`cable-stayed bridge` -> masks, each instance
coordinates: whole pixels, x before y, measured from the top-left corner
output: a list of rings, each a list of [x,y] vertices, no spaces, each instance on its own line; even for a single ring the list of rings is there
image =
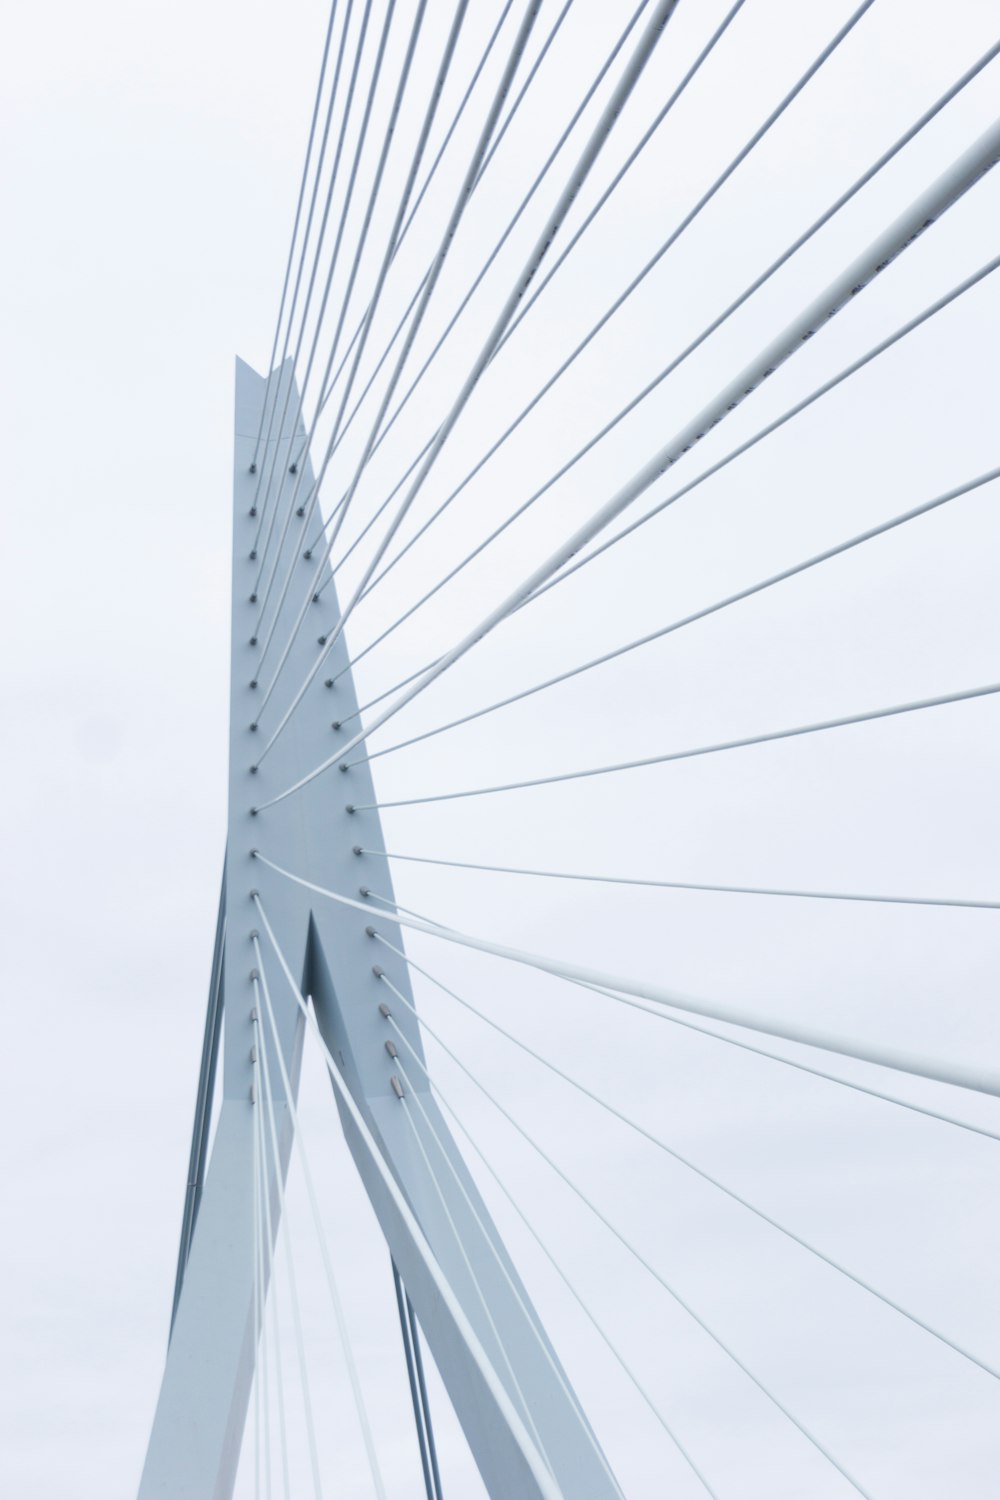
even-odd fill
[[[429,1500],[451,1493],[430,1410],[428,1349],[489,1496],[602,1500],[638,1493],[741,1494],[676,1398],[673,1350],[655,1338],[637,1359],[635,1322],[662,1300],[752,1399],[779,1477],[786,1443],[817,1495],[902,1493],[886,1455],[856,1450],[836,1401],[803,1400],[746,1332],[757,1291],[734,1265],[729,1318],[701,1298],[666,1197],[684,1173],[785,1253],[815,1264],[832,1341],[843,1297],[872,1334],[931,1351],[935,1380],[960,1382],[977,1414],[996,1398],[1000,1350],[988,1331],[940,1317],[933,1296],[785,1205],[676,1130],[646,1063],[661,1045],[696,1045],[697,1089],[711,1093],[737,1064],[759,1112],[785,1077],[878,1130],[911,1131],[912,1151],[996,1151],[1000,1062],[986,1048],[946,1046],[908,1016],[884,924],[908,919],[945,955],[1000,911],[995,889],[879,880],[878,829],[858,796],[844,883],[766,878],[754,834],[737,866],[687,874],[671,844],[714,842],[727,796],[779,805],[809,754],[820,756],[814,803],[852,789],[854,757],[905,764],[908,738],[936,716],[964,716],[958,736],[980,737],[1000,671],[871,698],[863,668],[845,654],[844,691],[825,712],[726,719],[725,671],[702,735],[677,733],[669,653],[708,629],[737,660],[747,610],[776,601],[793,617],[815,588],[835,634],[851,611],[849,562],[874,572],[882,600],[905,595],[891,548],[973,504],[995,509],[1000,466],[968,462],[947,389],[966,353],[955,318],[996,319],[995,183],[1000,121],[968,129],[961,108],[997,80],[997,41],[845,182],[834,172],[787,239],[764,255],[748,223],[746,261],[716,287],[707,254],[728,192],[853,48],[863,54],[878,0],[852,6],[751,129],[683,202],[632,191],[673,171],[692,98],[706,90],[725,115],[724,69],[780,43],[750,0],[711,12],[665,0],[583,14],[583,4],[336,0],[329,13],[268,368],[236,370],[228,835],[166,1364],[139,1499],[231,1496],[242,1460],[258,1495],[293,1493],[289,1447],[300,1428],[314,1495],[347,1493],[322,1456],[285,1188],[293,1158],[301,1170],[368,1468],[363,1494],[388,1495],[347,1300],[317,1202],[326,1146],[302,1136],[297,1098],[305,1051],[322,1058],[345,1139],[386,1245],[415,1427],[414,1476]],[[672,528],[730,476],[768,529],[766,453],[808,425],[796,493],[821,487],[825,441],[872,473],[872,509],[834,508],[822,542],[730,570],[671,592]],[[663,1451],[645,1491],[624,1476],[610,1413],[590,1410],[497,1214],[524,1229]],[[467,1113],[473,1091],[614,1253],[613,1296],[593,1297],[523,1194],[519,1168],[484,1146]],[[862,909],[887,1008],[873,1017],[830,998],[837,961],[816,951],[811,991],[782,996],[783,952],[746,932],[773,919],[784,950],[814,952],[809,912]],[[948,478],[914,493],[885,479],[905,469],[891,420],[881,452],[836,404],[865,381],[863,403],[889,402],[902,360],[940,400],[939,429],[925,435]],[[635,1137],[644,1165],[622,1146],[620,1188],[653,1208],[652,1228],[592,1191],[572,1144],[538,1126],[580,1105],[597,1153]],[[678,901],[697,902],[713,949],[743,943],[737,963],[706,950],[703,983],[678,961]],[[530,1010],[545,996],[577,1017],[599,1067],[578,1066],[580,1035],[537,1042]],[[961,141],[927,172],[920,145],[955,118]],[[964,261],[945,284],[933,252],[954,223]],[[680,304],[648,328],[660,282],[677,262]],[[512,381],[503,373],[553,305],[560,307]],[[571,107],[558,117],[546,106],[555,68]],[[489,1054],[526,1079],[498,1089]],[[725,768],[765,755],[744,787]],[[893,279],[908,274],[910,300],[897,317]],[[972,592],[983,557],[957,554]],[[823,1194],[823,1158],[808,1165],[809,1193]],[[558,706],[569,684],[586,715]],[[681,809],[667,779],[687,773]],[[514,657],[494,654],[517,631]],[[964,1278],[959,1256],[940,1275]]]

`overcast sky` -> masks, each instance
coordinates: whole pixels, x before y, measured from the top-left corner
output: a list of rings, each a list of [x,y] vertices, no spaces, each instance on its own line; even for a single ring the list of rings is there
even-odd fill
[[[233,359],[267,367],[327,14],[322,0],[56,4],[8,9],[2,68],[4,435],[3,967],[9,1084],[4,1091],[0,1490],[18,1500],[134,1495],[162,1370],[226,824]],[[416,935],[408,948],[432,973],[719,1177],[987,1361],[1000,1365],[996,1142],[896,1109],[508,964]],[[387,812],[385,846],[396,853],[634,877],[998,899],[997,702],[988,699],[819,736],[551,788]],[[991,485],[808,575],[537,698],[376,762],[379,796],[394,799],[596,766],[997,681],[999,486]],[[419,1002],[466,1062],[879,1500],[982,1500],[996,1492],[1000,1415],[996,1382],[700,1182],[417,979]],[[377,736],[382,749],[642,634],[995,467],[1000,285],[993,276],[744,458],[504,626]],[[569,458],[997,39],[992,0],[876,0],[842,47],[556,389],[349,623],[358,652]],[[655,982],[966,1061],[997,1060],[998,913],[643,890],[399,865],[397,899],[452,926]],[[749,0],[623,184],[485,377],[400,534],[411,537],[658,247],[853,10],[846,0]],[[1000,71],[994,63],[737,315],[511,531],[357,667],[362,702],[441,654],[647,458],[994,120]],[[440,1084],[725,1500],[835,1500],[851,1491],[550,1173],[431,1042]],[[993,173],[637,505],[642,513],[996,255],[1000,175]],[[306,1058],[302,1110],[392,1500],[422,1495],[386,1252],[344,1146],[317,1059]],[[419,369],[625,23],[631,6],[576,0],[465,218],[408,370]],[[704,1493],[496,1190],[480,1173],[485,1193],[630,1500]],[[605,83],[366,476],[343,536],[349,543],[447,411],[608,93]],[[308,1311],[310,1363],[329,1495],[372,1494],[295,1164],[289,1198]],[[581,221],[728,9],[720,0],[683,0],[555,246]],[[371,336],[369,369],[432,256],[488,103],[481,91],[414,223]],[[453,6],[432,0],[370,241],[383,247]],[[1000,1130],[994,1102],[838,1061],[834,1071]],[[432,141],[435,149],[502,7],[473,0]],[[434,1386],[447,1496],[483,1493],[443,1393]],[[360,414],[323,494],[328,509],[358,453],[373,406]],[[400,0],[384,68],[397,78],[414,5]],[[369,183],[390,97],[381,89],[359,180]],[[290,1373],[297,1493],[308,1493],[297,1387]],[[515,4],[483,82],[493,85],[523,6]],[[364,260],[348,328],[361,313],[378,267]],[[561,8],[544,0],[529,63]],[[338,581],[350,590],[369,554],[361,544]]]

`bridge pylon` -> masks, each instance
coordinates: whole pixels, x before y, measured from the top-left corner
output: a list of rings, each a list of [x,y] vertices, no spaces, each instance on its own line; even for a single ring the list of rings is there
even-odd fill
[[[268,958],[254,891],[315,1015],[357,1113],[335,1092],[345,1136],[387,1243],[492,1500],[609,1500],[620,1493],[426,1081],[416,1068],[407,1076],[423,1107],[405,1117],[381,1007],[387,992],[374,971],[377,963],[409,1005],[413,1003],[408,966],[368,936],[365,912],[316,898],[254,858],[255,850],[327,890],[358,898],[357,846],[384,848],[377,809],[349,813],[347,803],[375,803],[368,765],[318,778],[259,815],[253,809],[295,781],[316,759],[316,745],[336,747],[331,721],[350,718],[358,706],[343,634],[266,756],[260,752],[315,663],[317,637],[330,637],[339,618],[336,588],[327,575],[260,711],[282,645],[291,635],[316,563],[305,558],[307,519],[291,509],[296,488],[288,472],[304,443],[290,361],[267,382],[240,360],[236,371],[229,814],[226,862],[170,1340],[138,1500],[228,1500],[234,1488],[256,1357],[254,1305],[254,1115],[252,1047],[257,1036],[268,1049],[282,1174],[287,1171],[295,1129],[274,1047],[280,1045],[292,1090],[297,1089],[305,1032],[304,1017],[277,964],[268,977],[277,1038],[255,1023],[255,938]],[[274,462],[274,523],[264,576],[274,567],[279,605],[272,653],[259,668],[260,644],[250,644],[261,604],[251,600],[262,559],[250,557],[260,518],[252,514],[259,481],[250,466],[265,398],[286,414],[259,457],[265,475]],[[203,1187],[220,1015],[224,1015],[219,1115]],[[365,879],[391,899],[388,863],[375,853],[366,857]],[[422,1058],[419,1022],[404,1005],[392,1017]],[[277,1233],[281,1202],[273,1162],[267,1173],[272,1231]],[[380,909],[379,928],[402,951],[400,928]],[[306,455],[298,496],[310,495],[314,476]],[[282,598],[280,584],[290,568],[293,583]]]

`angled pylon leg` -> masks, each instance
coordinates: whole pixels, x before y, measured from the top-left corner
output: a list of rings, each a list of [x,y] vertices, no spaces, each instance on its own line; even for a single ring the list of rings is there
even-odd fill
[[[391,1034],[378,1007],[388,994],[372,971],[376,961],[412,1004],[408,966],[366,935],[370,923],[402,949],[400,928],[381,909],[370,916],[313,895],[255,860],[255,851],[324,888],[356,899],[360,880],[391,900],[389,864],[379,855],[366,856],[363,868],[353,849],[383,847],[377,812],[348,810],[375,801],[368,765],[355,766],[346,776],[332,769],[271,808],[264,805],[337,749],[335,724],[358,709],[344,637],[340,638],[273,744],[271,737],[315,662],[317,639],[327,640],[340,615],[328,568],[298,622],[318,561],[303,556],[319,527],[296,514],[314,483],[300,428],[277,438],[272,548],[266,558],[250,557],[261,516],[251,514],[258,479],[249,472],[266,382],[239,361],[237,373],[229,824],[226,883],[224,1121],[220,1126],[182,1290],[140,1500],[222,1500],[230,1491],[250,1386],[252,1343],[250,1034],[252,937],[259,921],[252,893],[258,892],[279,946],[313,1001],[320,1029],[383,1159],[401,1189],[493,1373],[545,1462],[554,1483],[543,1489],[525,1466],[518,1439],[454,1316],[427,1273],[425,1254],[394,1205],[369,1147],[344,1108],[340,1108],[346,1139],[492,1500],[539,1500],[555,1491],[569,1500],[609,1500],[618,1493],[606,1463],[419,1068],[405,1066],[432,1127],[392,1090],[393,1063],[383,1044]],[[298,1061],[297,1013],[265,936],[263,958],[286,1055]],[[198,1447],[201,1478],[191,1464],[186,1484],[170,1483],[170,1447],[191,1439]],[[226,1287],[216,1325],[210,1317],[229,1255],[239,1264],[238,1287]],[[419,1025],[402,1005],[392,1017],[422,1057]],[[288,571],[292,578],[262,663],[261,652]],[[290,361],[278,376],[279,411],[292,375]],[[305,467],[298,492],[288,470],[292,458]],[[261,626],[258,622],[272,565],[275,576]],[[411,1120],[433,1167],[433,1176],[414,1137]],[[287,409],[293,418],[298,404],[293,389]]]

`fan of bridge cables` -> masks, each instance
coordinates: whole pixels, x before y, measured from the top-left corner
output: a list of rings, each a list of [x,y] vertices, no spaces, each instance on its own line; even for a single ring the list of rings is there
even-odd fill
[[[445,1118],[580,1402],[613,1491],[632,1500],[983,1497],[994,1492],[1000,1407],[1000,1314],[995,1291],[1000,1116],[996,1026],[1000,495],[995,392],[1000,309],[997,14],[986,5],[786,0],[334,0],[326,29],[254,450],[254,672],[258,763],[295,735],[301,702],[320,683],[330,708],[325,739],[296,739],[300,774],[258,803],[257,859],[281,880],[308,882],[268,850],[268,811],[323,777],[354,818],[357,889],[310,896],[364,910],[401,1094],[430,1176],[453,1195],[465,1180],[433,1130]],[[483,1493],[399,1279],[393,1305],[382,1246],[360,1185],[332,1160],[328,1072],[338,1075],[259,902],[257,1026],[290,990],[310,1020],[296,1149],[278,1244],[274,1294],[264,1302],[272,1240],[268,1193],[256,1194],[258,1364],[239,1493],[440,1496]],[[268,1045],[256,1059],[258,1169],[279,1156]],[[307,635],[313,663],[279,714],[271,693]],[[317,641],[310,613],[334,579],[338,623]],[[272,438],[294,428],[304,434],[287,468]],[[414,995],[425,1048],[410,1040]]]

